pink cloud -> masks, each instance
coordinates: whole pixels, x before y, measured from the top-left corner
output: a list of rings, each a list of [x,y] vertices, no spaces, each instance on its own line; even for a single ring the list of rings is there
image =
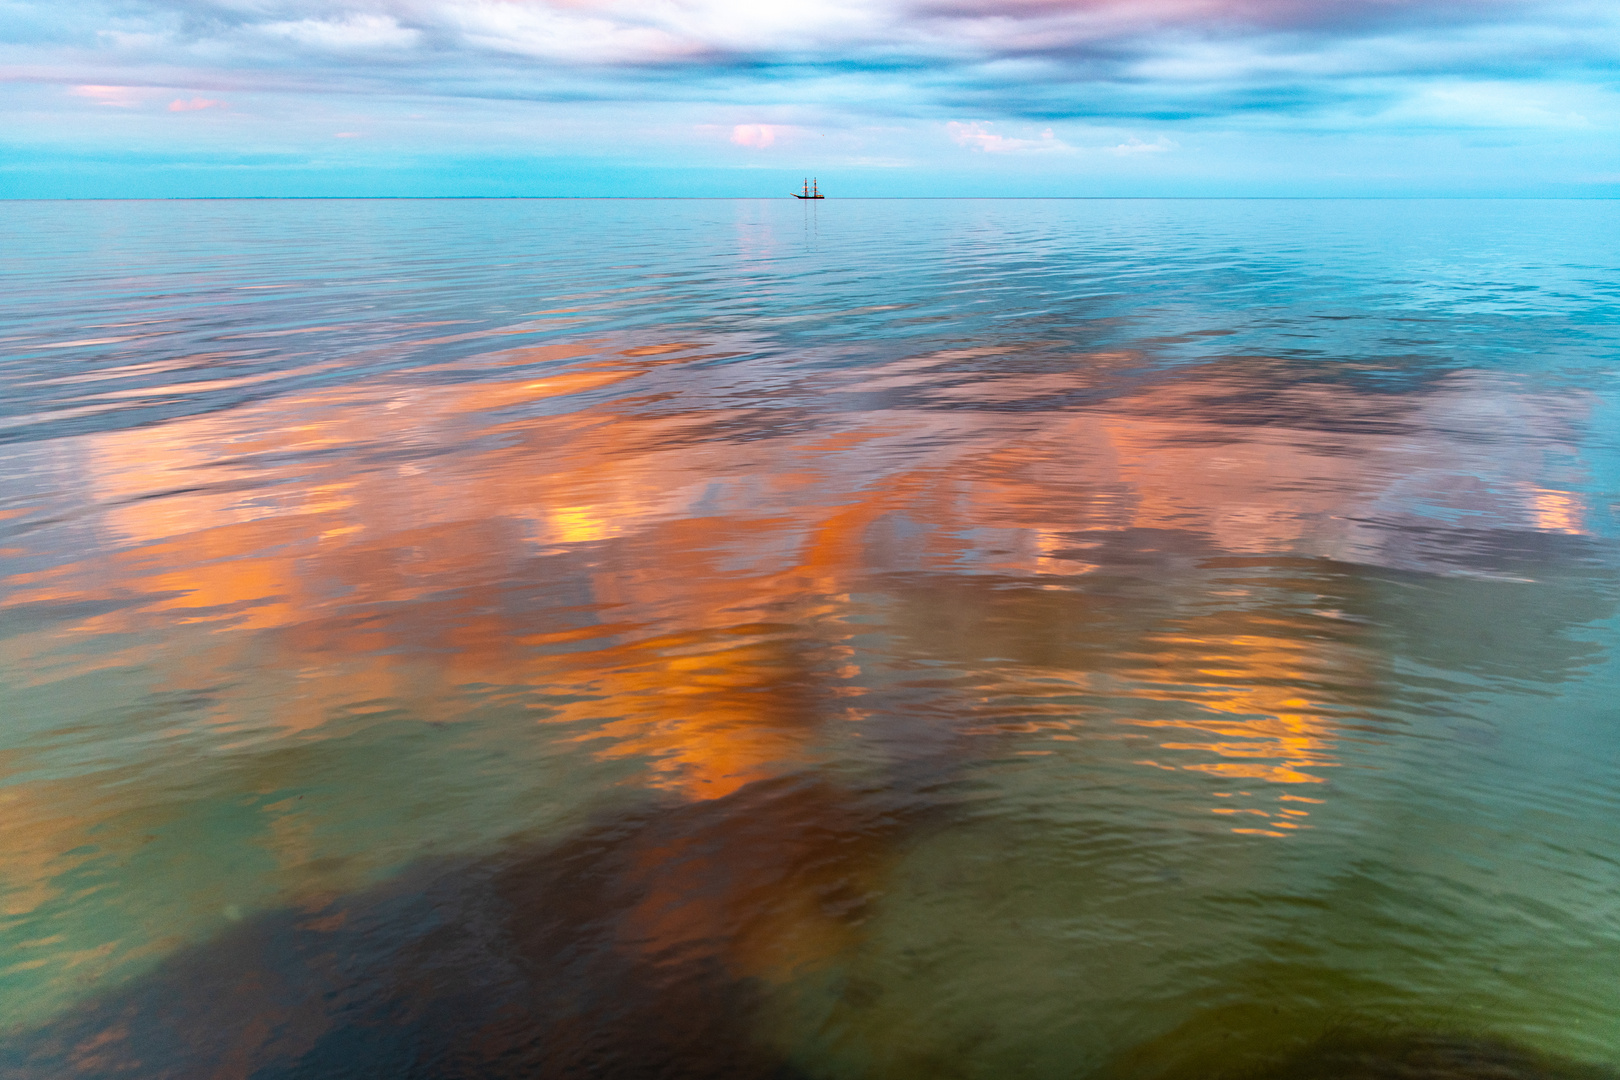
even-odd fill
[[[775,141],[779,126],[760,124],[743,124],[734,126],[730,141],[737,145],[759,149],[771,146]]]
[[[91,85],[80,85],[71,90],[74,95],[89,99],[100,105],[123,108],[133,107],[139,103],[141,92],[138,88],[125,86]]]
[[[227,104],[223,101],[194,97],[188,101],[177,99],[168,106],[169,111],[174,112],[194,111],[212,108],[228,108]]]

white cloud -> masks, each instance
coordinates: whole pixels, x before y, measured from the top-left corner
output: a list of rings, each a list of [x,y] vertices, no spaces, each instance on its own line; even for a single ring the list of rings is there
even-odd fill
[[[307,46],[334,51],[392,49],[405,49],[414,46],[422,36],[419,30],[401,25],[394,17],[374,14],[353,14],[336,20],[310,19],[267,23],[262,28],[263,33],[276,37],[284,37]]]
[[[587,8],[563,11],[544,4],[521,4],[498,0],[467,0],[437,6],[438,23],[458,35],[463,43],[475,49],[583,64],[649,63],[694,58],[708,48],[702,41],[657,27],[593,13]]]
[[[945,124],[946,132],[954,142],[961,146],[991,154],[1043,152],[1071,152],[1075,149],[1057,138],[1049,127],[1040,132],[1036,138],[1029,139],[1006,136],[991,131],[992,124],[980,121],[967,122],[951,121]]]
[[[1141,154],[1162,153],[1177,149],[1179,144],[1162,136],[1152,142],[1144,142],[1133,136],[1125,142],[1105,148],[1106,152],[1120,156],[1128,156]]]
[[[1588,95],[1571,92],[1571,88],[1491,82],[1449,82],[1424,87],[1387,113],[1383,119],[1457,127],[1514,128],[1586,128],[1594,126],[1592,120],[1575,106],[1586,103],[1574,100]]]

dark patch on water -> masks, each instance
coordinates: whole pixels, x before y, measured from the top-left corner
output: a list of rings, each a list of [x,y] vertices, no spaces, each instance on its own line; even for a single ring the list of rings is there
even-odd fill
[[[1611,1080],[1617,1073],[1603,1067],[1559,1059],[1519,1046],[1487,1038],[1431,1033],[1414,1033],[1377,1035],[1335,1032],[1272,1068],[1252,1075],[1248,1080]]]
[[[559,847],[512,852],[484,862],[422,865],[385,886],[327,903],[271,912],[171,959],[149,977],[81,1005],[45,1029],[17,1038],[0,1056],[6,1077],[27,1080],[139,1077],[143,1080],[313,1080],[597,1077],[630,1080],[787,1080],[798,1075],[778,1053],[753,1039],[763,984],[830,959],[858,936],[874,869],[902,822],[884,799],[860,799],[822,784],[771,780],[724,799],[658,808],[592,827]]]
[[[1483,1033],[1412,1030],[1375,1026],[1337,1026],[1313,1038],[1303,1033],[1291,1038],[1286,1031],[1271,1033],[1268,1048],[1258,1048],[1251,1040],[1265,1035],[1253,1023],[1240,1024],[1246,1030],[1230,1030],[1206,1017],[1126,1053],[1104,1073],[1113,1080],[1616,1080],[1620,1073],[1604,1065],[1565,1059]]]

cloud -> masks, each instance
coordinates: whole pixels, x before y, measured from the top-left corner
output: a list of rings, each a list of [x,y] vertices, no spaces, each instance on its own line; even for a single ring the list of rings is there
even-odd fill
[[[739,124],[734,127],[730,139],[735,145],[760,149],[774,145],[779,126],[764,124]]]
[[[341,51],[362,50],[394,50],[410,48],[421,38],[421,30],[401,25],[393,16],[356,13],[336,19],[318,19],[308,18],[295,21],[270,22],[263,25],[262,32],[273,37],[284,37],[304,45],[323,50]]]
[[[1076,171],[1118,159],[1167,161],[1186,171],[1213,160],[1207,135],[1251,140],[1448,131],[1475,141],[1582,135],[1594,160],[1564,175],[1612,172],[1598,150],[1620,124],[1620,5],[1611,0],[824,0],[815,4],[766,4],[741,0],[77,0],[2,0],[9,25],[0,56],[7,94],[50,102],[23,110],[41,142],[84,141],[135,139],[139,126],[96,125],[95,117],[152,112],[181,93],[186,112],[217,95],[254,103],[256,123],[232,130],[241,151],[329,144],[333,130],[363,125],[367,146],[428,154],[447,144],[509,148],[515,153],[700,161],[721,138],[758,153],[750,164],[763,167],[792,146],[824,160],[858,161],[953,162],[979,170]],[[197,126],[169,124],[150,143],[198,137]],[[1249,152],[1235,169],[1258,168]],[[763,115],[781,123],[734,123]]]
[[[1120,156],[1125,156],[1149,153],[1162,153],[1177,149],[1179,145],[1161,135],[1156,141],[1149,143],[1143,142],[1135,137],[1131,137],[1127,142],[1105,148],[1106,152]]]
[[[1034,139],[1022,139],[994,133],[989,130],[990,124],[983,122],[966,122],[950,121],[945,126],[950,138],[959,145],[987,153],[1013,153],[1073,151],[1073,147],[1055,138],[1052,129],[1047,128]]]
[[[288,77],[411,92],[583,99],[729,97],[742,85],[779,100],[845,99],[855,86],[886,90],[861,95],[867,108],[958,110],[970,100],[986,115],[1038,117],[1231,113],[1291,100],[1305,107],[1366,92],[1350,82],[1372,78],[1531,78],[1579,67],[1602,79],[1620,66],[1620,7],[1591,0],[944,0],[832,0],[810,5],[744,3],[740,0],[117,0],[87,0],[70,8],[40,0],[8,0],[27,31],[0,55],[0,62],[82,61],[85,36],[96,38],[99,65],[256,73],[265,80]]]
[[[228,108],[227,104],[223,101],[194,97],[188,100],[178,99],[171,102],[168,107],[169,112],[197,111],[213,108]]]
[[[87,98],[99,105],[120,108],[130,108],[139,105],[144,95],[140,88],[127,86],[105,85],[80,85],[73,88],[71,92],[76,96]]]
[[[1423,88],[1394,111],[1391,118],[1406,122],[1448,127],[1519,128],[1590,128],[1593,122],[1579,110],[1582,103],[1568,92],[1545,87],[1527,92],[1525,88],[1508,83],[1448,81]]]

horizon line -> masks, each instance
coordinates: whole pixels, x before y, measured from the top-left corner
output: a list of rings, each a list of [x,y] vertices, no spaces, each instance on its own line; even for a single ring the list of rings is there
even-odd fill
[[[1620,195],[1596,194],[1588,195],[1110,195],[1055,195],[837,196],[805,201],[1014,201],[1617,201]],[[793,195],[676,196],[670,195],[234,195],[226,196],[66,196],[60,197],[0,196],[0,203],[47,202],[168,202],[191,201],[776,201]]]

